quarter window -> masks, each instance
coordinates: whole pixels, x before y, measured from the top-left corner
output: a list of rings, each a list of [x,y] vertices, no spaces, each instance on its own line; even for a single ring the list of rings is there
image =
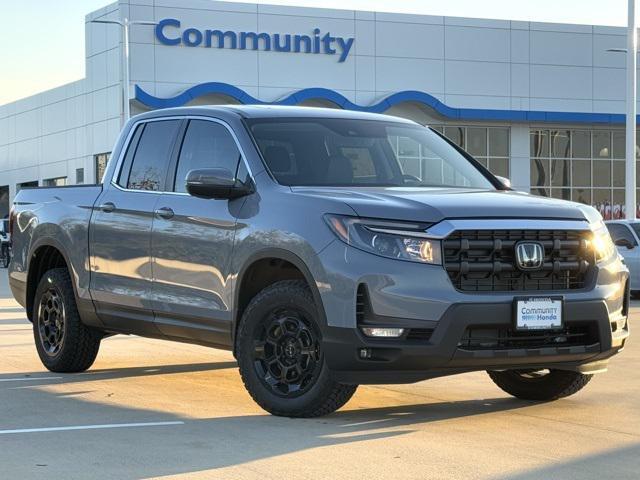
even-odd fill
[[[205,168],[224,168],[230,171],[235,175],[240,157],[240,153],[233,137],[223,125],[215,122],[203,120],[191,120],[184,138],[177,167],[174,185],[174,192],[186,192],[186,179],[190,170]]]
[[[145,125],[134,155],[127,183],[127,189],[151,191],[159,191],[163,189],[165,179],[171,154],[172,147],[180,124],[180,120],[166,120],[150,122]],[[126,155],[129,156],[129,150]]]

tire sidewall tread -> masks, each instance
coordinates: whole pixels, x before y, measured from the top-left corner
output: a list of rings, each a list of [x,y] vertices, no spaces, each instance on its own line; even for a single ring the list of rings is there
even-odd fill
[[[527,400],[540,401],[551,401],[570,396],[581,390],[592,379],[593,375],[566,370],[557,370],[553,369],[546,376],[534,381],[527,381],[519,377],[515,372],[510,370],[500,371],[487,371],[488,375],[497,386],[507,393],[515,397]]]
[[[66,268],[56,268],[48,271],[42,276],[34,296],[33,309],[33,333],[37,351],[41,361],[48,370],[59,373],[69,373],[85,371],[93,364],[97,356],[102,336],[82,323],[77,307],[72,281]],[[65,309],[64,330],[64,340],[61,350],[53,357],[45,352],[41,342],[38,326],[38,310],[41,296],[52,286],[54,286],[61,294]]]
[[[255,371],[251,347],[253,343],[253,333],[266,314],[278,306],[291,305],[305,312],[306,318],[315,323],[314,328],[320,333],[318,312],[310,290],[304,281],[289,280],[278,282],[264,289],[253,298],[243,313],[238,330],[237,345],[237,356],[241,377],[246,389],[258,405],[273,415],[292,417],[316,417],[331,413],[345,404],[356,391],[357,386],[340,384],[334,381],[324,360],[319,374],[314,385],[302,395],[292,398],[283,398],[270,391],[262,382]]]

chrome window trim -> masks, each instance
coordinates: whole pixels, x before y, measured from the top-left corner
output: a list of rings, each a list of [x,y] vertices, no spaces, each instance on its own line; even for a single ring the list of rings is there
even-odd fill
[[[139,120],[132,125],[125,142],[120,152],[110,183],[114,187],[119,190],[125,192],[178,195],[185,196],[191,196],[187,193],[183,192],[144,190],[125,188],[117,184],[117,179],[119,175],[131,140],[135,132],[139,125],[157,121],[178,120],[201,120],[210,121],[222,125],[231,135],[240,153],[241,159],[247,169],[249,175],[253,180],[254,176],[252,170],[246,159],[246,155],[235,133],[228,123],[220,119],[212,117],[197,115],[175,115],[170,116]]]
[[[590,225],[587,220],[565,220],[543,219],[504,219],[487,218],[483,219],[466,219],[444,220],[431,227],[426,230],[426,234],[431,238],[436,239],[444,239],[455,231],[466,230],[508,230],[512,229],[517,230],[562,230],[585,231],[591,230]]]

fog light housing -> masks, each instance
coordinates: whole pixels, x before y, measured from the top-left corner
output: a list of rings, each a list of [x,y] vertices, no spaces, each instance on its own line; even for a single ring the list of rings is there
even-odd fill
[[[364,334],[369,337],[388,338],[397,338],[403,335],[405,328],[392,328],[370,327],[362,327],[361,329]]]

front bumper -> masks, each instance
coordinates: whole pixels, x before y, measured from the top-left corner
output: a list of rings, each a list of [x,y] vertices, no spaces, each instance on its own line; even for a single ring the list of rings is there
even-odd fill
[[[460,304],[450,307],[440,321],[432,325],[433,332],[427,341],[416,341],[389,339],[374,339],[363,336],[358,329],[330,328],[325,332],[324,346],[327,362],[337,380],[346,383],[407,383],[440,376],[476,370],[526,368],[554,368],[576,370],[585,373],[595,373],[606,369],[607,360],[623,348],[629,333],[627,318],[622,311],[610,316],[605,301],[566,302],[564,315],[566,327],[577,325],[588,326],[592,331],[591,341],[578,345],[563,345],[534,348],[525,346],[516,348],[468,348],[462,340],[468,328],[509,328],[512,324],[512,304]],[[361,359],[361,349],[368,349],[370,358]]]
[[[323,343],[327,363],[337,381],[356,384],[407,383],[435,377],[477,370],[532,368],[554,368],[592,373],[606,370],[608,359],[622,349],[629,334],[627,318],[629,305],[628,270],[618,259],[599,267],[589,289],[557,292],[492,292],[477,294],[466,294],[455,290],[441,267],[414,264],[381,258],[335,243],[320,255],[328,282],[320,289],[327,320],[323,328]],[[589,333],[582,343],[531,345],[472,348],[464,344],[468,329],[509,330],[513,324],[513,296],[562,294],[566,302],[563,314],[565,327],[586,329]],[[356,303],[360,284],[366,286],[373,325],[428,330],[430,335],[421,339],[377,339],[364,336],[356,319]],[[364,359],[361,353],[363,349],[369,350]]]

